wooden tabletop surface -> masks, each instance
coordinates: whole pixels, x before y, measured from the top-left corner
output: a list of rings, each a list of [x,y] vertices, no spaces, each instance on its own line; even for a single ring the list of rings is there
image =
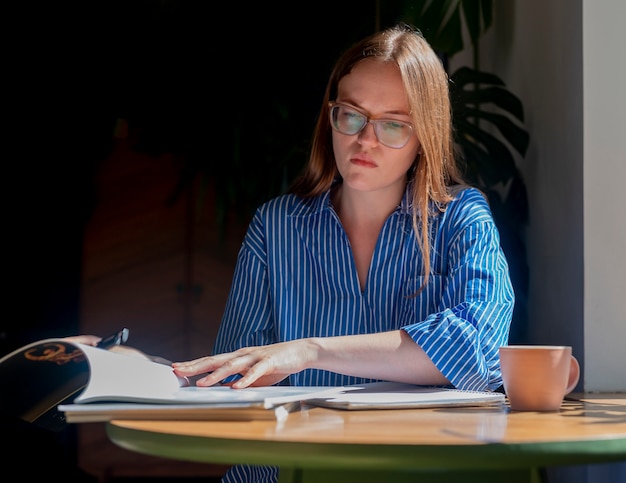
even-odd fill
[[[120,420],[111,422],[113,426],[145,432],[219,439],[316,443],[416,445],[472,445],[488,443],[501,443],[514,444],[621,439],[626,446],[626,394],[605,395],[572,395],[576,400],[565,400],[559,412],[515,412],[505,407],[494,407],[350,411],[319,408],[307,408],[289,415],[285,421],[144,421]]]

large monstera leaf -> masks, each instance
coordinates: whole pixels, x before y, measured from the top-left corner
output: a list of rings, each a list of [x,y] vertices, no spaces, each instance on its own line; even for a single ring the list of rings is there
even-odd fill
[[[509,146],[523,157],[529,144],[529,135],[522,126],[524,115],[522,103],[516,96],[506,89],[504,82],[494,74],[479,71],[466,67],[461,67],[450,76],[452,105],[454,117],[455,140],[461,151],[466,167],[464,171],[469,180],[487,190],[492,190],[504,187],[513,179],[520,177],[513,153]]]

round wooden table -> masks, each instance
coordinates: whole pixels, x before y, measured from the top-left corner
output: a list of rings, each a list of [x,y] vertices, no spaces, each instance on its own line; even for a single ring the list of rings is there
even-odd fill
[[[227,464],[256,464],[280,466],[280,482],[319,482],[323,483],[381,481],[419,481],[416,474],[423,474],[428,482],[459,481],[467,482],[504,481],[508,483],[539,481],[541,467],[626,461],[626,394],[619,395],[596,395],[565,401],[558,412],[515,412],[505,407],[417,409],[350,411],[306,407],[292,414],[284,421],[191,421],[117,420],[107,423],[107,434],[112,441],[123,448],[152,455],[191,461]]]

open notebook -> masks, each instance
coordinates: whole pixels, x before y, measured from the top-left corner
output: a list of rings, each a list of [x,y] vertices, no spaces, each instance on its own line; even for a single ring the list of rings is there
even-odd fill
[[[177,377],[169,364],[160,363],[134,353],[120,353],[59,339],[47,339],[27,345],[0,359],[0,409],[4,415],[13,416],[49,429],[58,429],[68,422],[106,421],[113,418],[140,419],[279,419],[299,407],[301,403],[338,409],[392,409],[452,406],[478,406],[504,403],[504,395],[499,393],[466,391],[453,389],[386,382],[336,387],[307,386],[303,387],[277,386],[237,389],[226,386],[198,387],[188,385],[188,381]]]
[[[274,386],[236,390],[226,386],[200,387],[190,386],[187,380],[177,377],[169,364],[157,362],[136,350],[115,351],[89,346],[63,339],[45,339],[22,347],[0,359],[0,412],[7,417],[20,419],[46,429],[61,430],[67,422],[105,421],[114,416],[141,418],[198,418],[203,419],[228,418],[241,419],[274,418],[294,409],[300,401],[314,394],[320,397],[336,392],[337,388]]]

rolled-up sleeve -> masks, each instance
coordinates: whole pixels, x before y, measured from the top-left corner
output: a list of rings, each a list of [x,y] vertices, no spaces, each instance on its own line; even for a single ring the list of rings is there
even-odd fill
[[[424,290],[424,297],[436,295],[439,301],[439,309],[418,322],[406,324],[403,328],[425,351],[437,367],[455,387],[474,390],[497,389],[502,383],[499,361],[498,348],[507,343],[514,304],[514,294],[509,274],[508,264],[501,248],[499,234],[485,201],[470,190],[468,199],[463,203],[453,204],[439,226],[435,240],[433,264],[436,270],[429,284]],[[415,304],[420,304],[418,296]]]

